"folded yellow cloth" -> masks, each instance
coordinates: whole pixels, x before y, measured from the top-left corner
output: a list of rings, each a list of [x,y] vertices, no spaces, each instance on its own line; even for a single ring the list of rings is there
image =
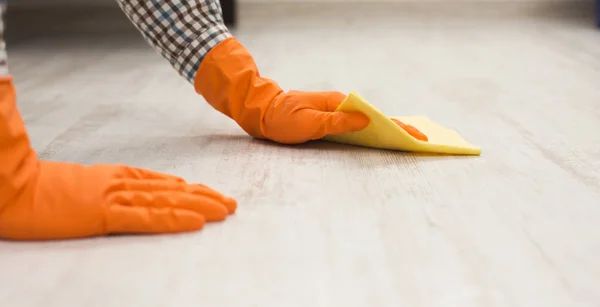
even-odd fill
[[[402,129],[387,116],[370,104],[356,93],[352,91],[336,110],[345,112],[360,111],[369,117],[371,122],[366,128],[360,131],[336,135],[329,135],[322,139],[334,142],[375,148],[406,151],[428,153],[463,155],[481,155],[481,149],[467,142],[455,131],[438,124],[423,116],[398,116],[394,118],[408,125],[412,125],[428,137],[428,142],[418,140]]]

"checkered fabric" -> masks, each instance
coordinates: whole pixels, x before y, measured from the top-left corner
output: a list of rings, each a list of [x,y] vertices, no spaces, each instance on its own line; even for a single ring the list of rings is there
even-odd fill
[[[219,0],[116,0],[129,19],[142,34],[149,44],[171,63],[178,72],[192,84],[201,62],[208,52],[217,44],[232,36],[224,24],[222,16],[222,11]]]
[[[7,4],[7,0],[0,0],[0,76],[5,76],[9,75],[7,59],[6,46],[4,39],[4,29],[5,25],[4,20],[6,12]]]

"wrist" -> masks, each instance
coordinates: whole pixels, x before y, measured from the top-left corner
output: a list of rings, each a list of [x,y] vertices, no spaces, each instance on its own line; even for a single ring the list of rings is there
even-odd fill
[[[229,37],[210,50],[200,65],[194,81],[194,87],[198,93],[204,97],[209,104],[222,113],[236,121],[245,132],[256,138],[265,138],[263,122],[266,111],[277,97],[283,94],[283,90],[272,80],[261,77],[252,56],[243,45],[239,43],[235,37]]]

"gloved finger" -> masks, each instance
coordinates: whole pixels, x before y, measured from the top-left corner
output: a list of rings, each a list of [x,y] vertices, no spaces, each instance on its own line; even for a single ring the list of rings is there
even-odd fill
[[[171,191],[177,191],[202,196],[209,198],[215,199],[226,207],[229,214],[234,213],[237,207],[237,202],[233,199],[224,195],[213,189],[201,184],[189,184],[163,180],[145,180],[125,179],[114,183],[108,191],[110,192],[129,191],[143,191],[148,192]]]
[[[154,171],[146,169],[133,167],[125,166],[122,170],[121,178],[137,179],[156,180],[161,180],[172,181],[181,183],[185,183],[184,179],[177,176],[172,175]]]
[[[393,122],[415,138],[419,140],[427,142],[428,141],[428,137],[419,130],[413,126],[412,125],[408,125],[394,118],[390,118]]]
[[[207,221],[221,221],[225,219],[228,214],[228,209],[224,204],[213,198],[184,192],[170,191],[147,192],[135,191],[120,191],[111,195],[111,201],[118,204],[138,207],[173,208],[184,209],[198,213],[204,216]]]
[[[170,180],[134,179],[127,178],[120,180],[113,183],[109,191],[144,191],[148,192],[159,191],[185,191],[186,183]]]
[[[210,197],[217,200],[224,205],[227,209],[229,214],[235,213],[237,206],[237,202],[235,199],[228,197],[217,191],[207,186],[200,184],[190,184],[186,186],[191,192],[197,195],[201,195],[205,196]]]
[[[312,92],[290,91],[288,94],[287,100],[291,102],[295,105],[304,105],[308,103],[312,109],[319,111],[326,112],[334,112],[338,107],[345,99],[348,96],[338,91]],[[294,102],[297,99],[301,101]]]
[[[118,205],[110,206],[107,212],[107,231],[112,234],[151,233],[172,233],[192,231],[201,229],[205,223],[205,219],[201,214],[183,209],[171,208],[131,207]]]
[[[315,136],[315,139],[319,139],[330,134],[338,134],[359,131],[367,127],[370,121],[367,116],[359,112],[321,112],[319,115],[321,118],[320,122],[321,126]]]
[[[337,110],[338,107],[346,98],[348,96],[340,92],[334,91],[332,92],[327,92],[327,98],[326,102],[327,104],[324,110],[325,111],[333,112]]]

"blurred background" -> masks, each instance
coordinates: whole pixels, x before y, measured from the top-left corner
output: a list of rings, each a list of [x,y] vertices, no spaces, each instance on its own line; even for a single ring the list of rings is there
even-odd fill
[[[589,26],[600,25],[600,9],[599,0],[445,0],[380,0],[376,1],[358,0],[221,0],[225,20],[229,26],[254,26],[258,23],[275,26],[278,20],[293,18],[298,26],[315,26],[315,20],[321,23],[331,19],[352,19],[369,16],[376,18],[383,14],[390,18],[402,19],[410,15],[417,16],[424,14],[433,18],[432,14],[439,14],[434,17],[439,20],[450,18],[464,18],[483,19],[495,16],[505,18],[530,18],[534,17],[563,18],[579,18],[582,24]],[[15,38],[17,29],[22,39],[30,38],[38,29],[45,34],[85,32],[92,30],[103,32],[124,29],[129,29],[114,0],[58,0],[54,1],[36,0],[10,1],[10,20],[13,26],[8,34]],[[316,11],[319,17],[306,17]]]

